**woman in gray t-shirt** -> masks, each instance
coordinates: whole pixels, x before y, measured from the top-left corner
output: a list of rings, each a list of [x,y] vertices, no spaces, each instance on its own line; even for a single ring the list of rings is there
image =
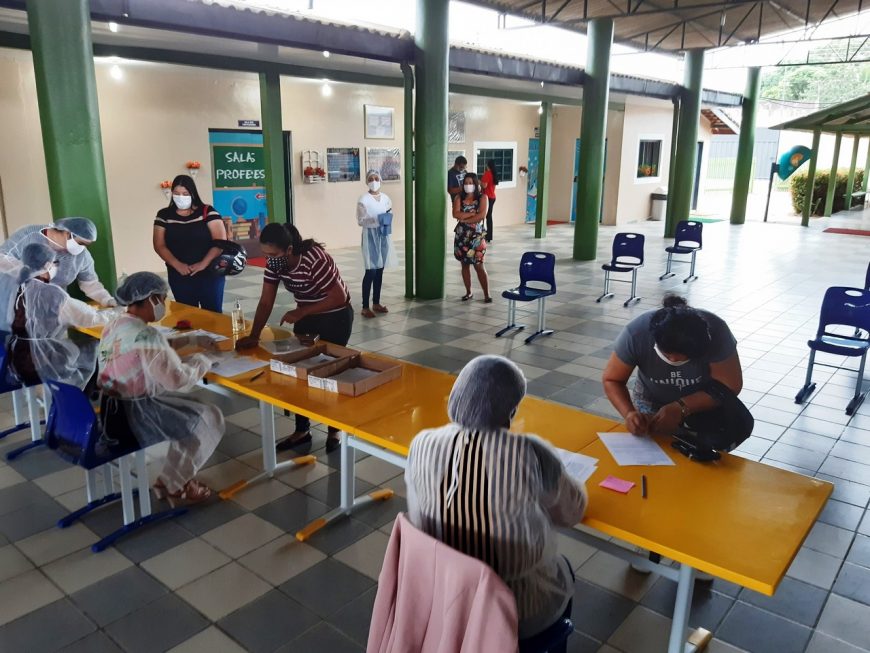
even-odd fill
[[[687,416],[717,408],[718,402],[705,391],[687,392],[687,388],[704,385],[711,381],[719,381],[736,395],[742,390],[742,372],[734,337],[725,322],[711,313],[689,307],[683,298],[675,295],[666,295],[661,309],[645,313],[631,321],[620,335],[603,374],[603,382],[606,395],[625,420],[627,428],[634,434],[671,434]],[[638,371],[636,385],[631,393],[628,388],[628,381],[636,367]]]

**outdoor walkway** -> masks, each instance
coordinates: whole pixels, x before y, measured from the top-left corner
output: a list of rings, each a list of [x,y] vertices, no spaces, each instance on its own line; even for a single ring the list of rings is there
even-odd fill
[[[598,263],[570,261],[572,231],[566,226],[552,227],[545,242],[532,241],[527,225],[500,229],[486,261],[496,302],[486,306],[475,286],[475,301],[463,303],[458,266],[448,254],[447,300],[426,302],[405,302],[402,270],[386,273],[384,302],[390,315],[366,321],[357,315],[351,345],[454,372],[481,352],[508,355],[525,369],[531,393],[602,414],[613,414],[601,391],[600,372],[624,323],[658,305],[665,291],[685,292],[691,304],[718,313],[736,334],[746,377],[742,397],[757,419],[754,436],[743,445],[739,455],[834,481],[835,493],[773,600],[720,581],[696,588],[691,624],[715,631],[710,653],[856,653],[870,646],[870,402],[850,421],[843,412],[855,374],[817,371],[820,390],[807,407],[792,403],[805,374],[806,342],[814,333],[821,296],[828,285],[862,285],[870,254],[870,238],[822,233],[825,225],[861,222],[855,216],[813,221],[811,228],[755,223],[736,228],[724,222],[705,224],[705,248],[699,256],[698,282],[681,284],[687,266],[677,266],[677,278],[658,282],[664,263],[662,223],[630,225],[647,236],[647,263],[640,273],[641,304],[628,309],[621,307],[629,286],[617,283],[615,299],[596,305],[615,227],[601,229]],[[238,493],[234,500],[198,507],[180,519],[144,530],[97,555],[86,547],[120,522],[119,506],[108,509],[63,532],[52,527],[58,518],[83,501],[83,474],[46,451],[32,452],[11,465],[0,464],[0,651],[158,651],[277,651],[339,653],[364,650],[376,581],[394,514],[405,508],[401,470],[370,458],[357,463],[359,493],[373,486],[392,486],[400,495],[316,534],[307,545],[294,542],[292,532],[338,503],[338,454],[324,454],[325,431],[316,431],[313,448],[319,463]],[[655,575],[639,576],[621,560],[590,547],[583,532],[574,529],[559,538],[577,572],[571,652],[659,653],[666,648],[675,584]],[[557,334],[526,347],[520,337],[493,339],[507,312],[498,292],[515,283],[519,256],[529,248],[557,253],[558,296],[548,306],[548,321]],[[202,479],[218,488],[253,474],[260,461],[257,411],[249,401],[219,399],[228,417],[228,433]],[[228,283],[226,309],[239,298],[251,318],[259,293],[261,272],[253,268]],[[359,307],[360,257],[356,249],[332,251]],[[0,428],[11,422],[8,397],[1,399]],[[289,309],[288,295],[281,289],[277,317]],[[291,421],[281,417],[278,433],[291,431]],[[2,444],[0,452],[28,435],[24,433]]]

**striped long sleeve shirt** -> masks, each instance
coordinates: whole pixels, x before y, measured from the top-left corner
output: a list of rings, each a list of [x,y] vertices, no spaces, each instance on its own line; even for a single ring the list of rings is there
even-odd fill
[[[556,526],[572,526],[582,519],[587,501],[586,490],[567,475],[553,448],[537,436],[516,434],[503,430],[485,432],[468,430],[454,423],[440,428],[423,431],[412,441],[405,476],[407,486],[409,518],[416,527],[454,548],[489,564],[513,591],[517,601],[520,638],[530,637],[551,625],[564,611],[573,592],[572,576],[565,560],[557,552]]]

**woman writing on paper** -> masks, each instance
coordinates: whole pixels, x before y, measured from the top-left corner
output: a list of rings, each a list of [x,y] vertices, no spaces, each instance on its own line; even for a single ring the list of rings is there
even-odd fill
[[[149,272],[137,272],[126,278],[116,292],[119,303],[127,307],[126,312],[108,325],[104,330],[99,344],[100,368],[98,382],[102,391],[101,408],[104,430],[104,444],[109,447],[129,440],[131,434],[142,448],[167,440],[170,444],[165,464],[154,486],[158,498],[167,498],[172,505],[198,503],[210,497],[211,489],[194,479],[196,473],[214,452],[224,433],[224,417],[217,407],[180,395],[190,392],[211,368],[211,360],[199,353],[183,362],[161,333],[150,325],[165,317],[168,286],[159,276]]]
[[[396,267],[397,259],[391,238],[392,206],[390,198],[380,190],[382,181],[380,173],[376,170],[369,170],[366,177],[368,191],[358,199],[356,215],[358,224],[362,227],[361,247],[365,271],[362,284],[363,307],[360,314],[366,318],[374,318],[376,313],[387,313],[388,309],[380,303],[383,272],[385,267]],[[370,299],[374,300],[370,309]]]

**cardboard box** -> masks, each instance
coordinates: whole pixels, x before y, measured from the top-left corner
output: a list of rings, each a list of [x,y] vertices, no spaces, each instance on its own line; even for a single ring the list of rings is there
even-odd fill
[[[333,361],[309,370],[308,379],[309,386],[349,396],[358,396],[391,381],[401,378],[402,374],[402,365],[396,360],[386,360],[361,353],[352,357]]]
[[[328,343],[319,343],[311,347],[306,347],[286,353],[273,355],[270,361],[270,369],[275,372],[304,380],[308,378],[310,369],[339,360],[346,359],[359,355],[359,351]]]

